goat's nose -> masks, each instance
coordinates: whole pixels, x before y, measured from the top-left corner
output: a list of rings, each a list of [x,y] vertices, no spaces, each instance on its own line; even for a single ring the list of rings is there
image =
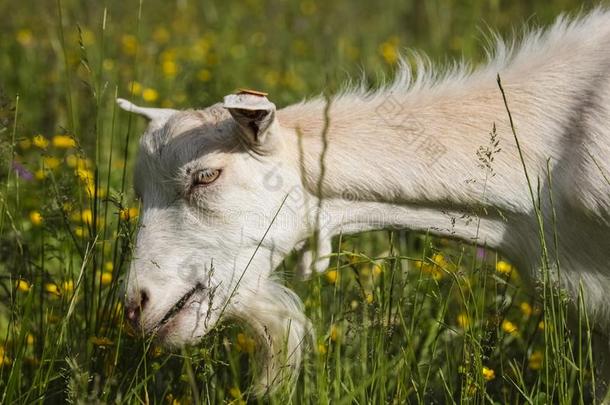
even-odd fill
[[[128,322],[135,328],[139,327],[140,322],[141,314],[149,302],[149,298],[148,293],[144,290],[140,290],[136,295],[136,297],[132,298],[126,305],[125,316]]]

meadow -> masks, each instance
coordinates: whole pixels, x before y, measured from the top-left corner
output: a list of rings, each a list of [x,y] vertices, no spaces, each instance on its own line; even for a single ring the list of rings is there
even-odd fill
[[[335,239],[330,269],[304,282],[294,277],[296,257],[289,257],[278,270],[302,299],[316,332],[294,391],[286,386],[269,396],[256,398],[249,387],[256,372],[257,341],[248,330],[227,321],[197,346],[169,352],[150,338],[142,338],[124,323],[120,288],[128,269],[139,212],[131,178],[138,137],[146,127],[143,120],[120,111],[114,101],[118,95],[143,105],[178,108],[207,107],[241,87],[263,90],[280,107],[317,95],[334,93],[351,81],[364,80],[372,89],[392,77],[400,55],[410,49],[422,50],[440,65],[456,57],[481,62],[490,28],[507,36],[523,23],[547,25],[562,11],[575,11],[594,5],[573,0],[535,1],[469,0],[395,0],[209,1],[44,1],[0,2],[0,255],[0,403],[157,403],[161,404],[240,403],[414,403],[565,404],[593,402],[595,383],[592,362],[591,329],[578,301],[570,312],[567,298],[543,273],[540,284],[527,285],[509,259],[488,248],[406,231],[381,231]]]

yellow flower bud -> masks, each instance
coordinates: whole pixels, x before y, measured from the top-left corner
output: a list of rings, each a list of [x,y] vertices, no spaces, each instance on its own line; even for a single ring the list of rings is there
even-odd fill
[[[34,136],[32,140],[33,145],[41,149],[46,149],[48,146],[49,142],[44,136],[39,134],[39,135]]]
[[[328,282],[332,284],[334,284],[337,282],[338,278],[338,274],[337,270],[330,270],[326,272],[325,276]]]
[[[142,92],[142,97],[145,101],[149,102],[153,102],[157,100],[159,96],[158,92],[154,89],[150,88],[145,88]]]
[[[44,286],[44,290],[48,293],[53,295],[58,296],[61,294],[58,286],[54,283],[46,283]]]
[[[111,272],[103,271],[101,277],[101,284],[105,286],[110,284],[112,281],[113,277]]]
[[[34,226],[40,226],[43,222],[43,218],[40,212],[38,211],[31,211],[29,215],[30,220]]]
[[[71,137],[67,135],[55,135],[52,139],[53,146],[57,148],[64,149],[68,149],[76,147],[76,141]]]
[[[17,290],[21,292],[27,292],[30,290],[31,286],[29,282],[23,279],[19,279],[21,280],[17,280],[16,285]]]
[[[494,379],[495,377],[495,372],[494,370],[484,366],[482,370],[483,377],[486,381],[490,381]]]

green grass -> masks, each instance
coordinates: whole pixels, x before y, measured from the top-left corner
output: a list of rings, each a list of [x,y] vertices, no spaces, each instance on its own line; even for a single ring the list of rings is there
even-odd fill
[[[295,390],[284,389],[265,399],[250,396],[255,340],[238,325],[224,325],[197,346],[172,354],[125,329],[119,289],[128,267],[138,210],[130,187],[133,158],[144,123],[115,109],[116,95],[144,104],[181,108],[211,105],[239,87],[263,89],[278,106],[337,89],[349,78],[364,76],[373,87],[392,74],[398,52],[408,47],[424,50],[435,60],[443,62],[448,55],[482,61],[487,25],[508,34],[513,26],[530,18],[544,25],[561,11],[578,10],[579,1],[530,2],[473,1],[281,1],[207,2],[202,5],[186,1],[24,2],[1,4],[0,89],[0,403],[124,402],[129,403],[363,403],[592,403],[591,330],[579,299],[575,311],[568,311],[567,298],[552,284],[546,264],[555,260],[541,251],[542,281],[536,289],[523,285],[517,270],[492,249],[406,232],[377,232],[335,239],[331,269],[305,283],[293,279],[295,257],[288,258],[279,269],[287,274],[286,283],[297,291],[316,330]],[[540,197],[532,190],[532,203],[537,206]]]

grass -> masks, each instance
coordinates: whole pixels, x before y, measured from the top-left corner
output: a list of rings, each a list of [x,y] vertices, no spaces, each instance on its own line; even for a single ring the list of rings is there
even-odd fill
[[[238,87],[263,88],[280,107],[314,94],[336,90],[346,78],[362,75],[374,86],[393,71],[399,51],[406,47],[423,49],[440,62],[445,55],[482,59],[481,44],[486,24],[508,33],[514,23],[530,18],[545,24],[561,11],[581,6],[576,1],[537,2],[464,1],[422,2],[385,0],[374,5],[366,1],[212,2],[200,7],[186,1],[117,2],[25,1],[17,9],[0,4],[0,12],[12,18],[0,25],[5,40],[0,41],[0,286],[0,403],[120,402],[129,403],[476,403],[591,403],[594,386],[590,328],[579,296],[575,311],[568,312],[568,299],[553,283],[548,266],[554,259],[541,251],[542,282],[536,290],[524,286],[517,269],[491,249],[404,231],[345,236],[335,240],[330,270],[305,283],[292,279],[296,259],[290,256],[279,269],[288,275],[286,282],[302,299],[316,332],[294,392],[286,388],[267,398],[254,398],[249,390],[257,341],[248,332],[228,323],[198,345],[171,353],[129,331],[124,324],[119,290],[129,263],[138,211],[130,186],[133,155],[144,123],[126,114],[119,114],[113,101],[118,94],[144,104],[181,108],[211,105]],[[540,213],[540,198],[532,179],[532,203]],[[482,148],[479,160],[492,150]]]

